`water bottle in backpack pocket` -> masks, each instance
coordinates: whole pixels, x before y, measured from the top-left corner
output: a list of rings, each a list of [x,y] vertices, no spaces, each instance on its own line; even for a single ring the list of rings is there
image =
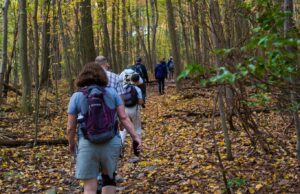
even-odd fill
[[[108,141],[114,137],[117,133],[117,114],[116,110],[109,107],[105,102],[104,97],[106,92],[105,89],[97,86],[92,86],[88,87],[84,87],[78,91],[83,93],[86,101],[83,101],[82,106],[85,106],[84,110],[87,110],[87,112],[83,114],[83,118],[78,120],[79,126],[84,135],[84,137],[93,143],[99,144],[104,143]]]

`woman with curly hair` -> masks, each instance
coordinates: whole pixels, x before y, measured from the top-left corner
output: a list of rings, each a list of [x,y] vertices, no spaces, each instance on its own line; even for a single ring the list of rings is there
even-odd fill
[[[116,111],[119,120],[125,127],[129,133],[133,141],[137,143],[137,150],[140,151],[141,147],[141,139],[136,133],[132,123],[126,115],[123,103],[121,99],[114,89],[106,86],[108,81],[105,71],[95,62],[92,62],[85,65],[78,77],[76,85],[80,89],[73,94],[69,102],[68,111],[67,136],[69,144],[69,149],[71,153],[75,153],[76,142],[75,138],[77,133],[78,147],[76,162],[76,172],[75,174],[76,178],[84,181],[84,194],[97,193],[97,177],[99,173],[99,168],[102,175],[103,184],[102,189],[103,194],[116,192],[115,172],[117,167],[117,162],[120,154],[121,146],[121,139],[118,131],[115,129],[116,133],[113,137],[103,143],[93,143],[88,139],[82,127],[80,127],[76,130],[78,118],[82,115],[87,115],[87,106],[82,105],[87,102],[87,98],[83,92],[83,88],[92,88],[92,90],[104,90],[103,97],[105,105]],[[112,122],[112,126],[116,126]]]

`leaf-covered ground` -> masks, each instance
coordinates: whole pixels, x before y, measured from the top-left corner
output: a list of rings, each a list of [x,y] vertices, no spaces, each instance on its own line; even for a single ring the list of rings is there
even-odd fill
[[[143,130],[143,150],[140,162],[134,164],[127,161],[132,155],[130,137],[127,138],[124,157],[120,163],[119,174],[124,178],[124,182],[118,185],[118,193],[224,193],[224,185],[218,161],[215,152],[212,133],[210,127],[214,95],[213,90],[187,86],[191,89],[183,90],[181,94],[176,94],[174,86],[169,82],[166,94],[161,96],[157,95],[156,88],[152,85],[149,89],[149,97],[146,108],[142,110]],[[266,139],[272,153],[266,154],[257,146],[256,152],[242,129],[230,133],[235,161],[227,161],[222,132],[219,128],[218,117],[216,117],[216,137],[228,180],[233,193],[300,193],[299,170],[294,152],[296,138],[293,127],[286,127],[289,123],[277,113],[257,113],[257,122],[264,128]],[[81,193],[80,183],[73,178],[74,172],[74,158],[68,153],[67,146],[39,146],[33,148],[29,145],[15,148],[0,147],[0,193],[42,193],[50,189],[54,190],[58,193]],[[0,139],[19,139],[34,138],[34,125],[32,116],[25,116],[17,113],[12,106],[14,99],[9,100],[5,109],[1,110]],[[42,139],[57,139],[63,137],[65,132],[66,110],[55,106],[56,102],[55,96],[50,94],[47,98],[51,101],[43,100],[47,105],[41,109],[41,120],[39,136]],[[66,107],[69,97],[65,93],[58,98],[61,107]],[[237,130],[240,124],[235,123]],[[292,153],[287,153],[285,149]]]

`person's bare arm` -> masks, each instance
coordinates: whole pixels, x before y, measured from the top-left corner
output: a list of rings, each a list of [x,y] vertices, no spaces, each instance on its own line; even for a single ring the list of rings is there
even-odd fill
[[[138,104],[140,105],[144,104],[144,100],[142,99],[138,99]]]
[[[75,139],[76,135],[76,130],[77,122],[76,115],[68,114],[67,131],[66,130],[67,134],[67,137],[69,145],[69,151],[73,154],[75,151],[75,147],[76,143]]]
[[[126,128],[132,139],[134,141],[138,142],[138,149],[141,150],[141,141],[140,137],[136,134],[134,127],[132,123],[128,117],[125,111],[124,105],[121,105],[117,107],[117,111],[119,119],[122,125]]]

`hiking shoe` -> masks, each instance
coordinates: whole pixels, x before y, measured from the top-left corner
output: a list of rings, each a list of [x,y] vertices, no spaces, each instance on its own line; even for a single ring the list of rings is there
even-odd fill
[[[116,175],[115,180],[117,183],[121,183],[124,182],[124,178],[121,177],[121,176],[117,176]]]
[[[138,158],[140,157],[134,156],[128,161],[131,163],[135,163],[139,162],[140,159]]]

